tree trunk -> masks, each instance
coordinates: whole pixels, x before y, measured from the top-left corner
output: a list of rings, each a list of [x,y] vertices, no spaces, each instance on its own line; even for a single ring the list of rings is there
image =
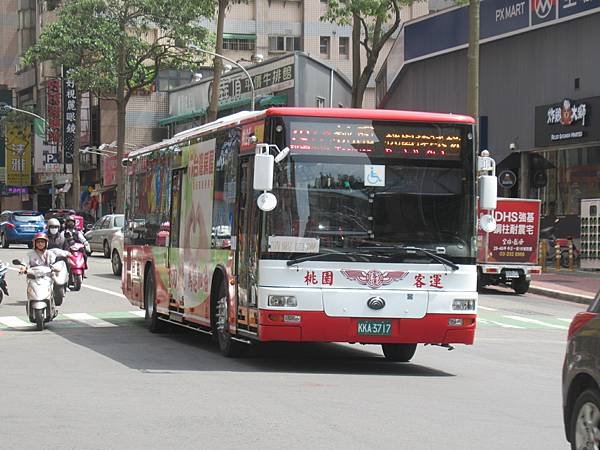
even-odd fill
[[[479,100],[479,51],[480,29],[480,0],[469,0],[469,44],[467,56],[468,83],[467,90],[467,113],[476,119],[476,128],[478,132]],[[478,151],[478,141],[479,143],[478,133],[476,133],[475,147]]]
[[[222,59],[218,57],[214,57],[213,66],[214,73],[213,74],[212,87],[209,106],[207,116],[207,121],[210,122],[215,121],[218,115],[219,89],[223,65]],[[215,53],[222,54],[223,48],[223,38],[224,22],[226,11],[228,4],[228,0],[218,0],[218,10]]]
[[[361,73],[361,59],[360,52],[361,48],[360,44],[361,34],[361,25],[359,13],[353,13],[352,38],[352,93],[351,108],[362,108],[362,95],[358,96],[358,84]]]
[[[123,50],[119,56],[118,67],[118,78],[116,95],[117,115],[117,160],[116,177],[117,189],[116,212],[120,213],[124,213],[124,204],[125,200],[124,195],[125,189],[124,170],[121,163],[124,155],[125,138],[126,130],[126,109],[128,98],[125,97],[125,81],[124,77],[125,63],[125,54]]]
[[[72,187],[71,186],[72,191],[71,196],[72,209],[78,210],[80,205],[79,203],[81,186],[80,173],[80,149],[81,127],[81,112],[82,98],[80,89],[76,88],[76,109],[75,126],[76,124],[73,148]]]

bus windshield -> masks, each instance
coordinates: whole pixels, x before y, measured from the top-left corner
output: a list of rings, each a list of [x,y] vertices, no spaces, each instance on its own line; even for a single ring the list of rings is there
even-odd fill
[[[276,167],[273,193],[278,197],[278,207],[267,215],[263,233],[263,251],[266,258],[297,258],[302,249],[289,252],[268,243],[280,239],[305,243],[311,249],[303,254],[330,252],[332,260],[336,260],[340,253],[366,253],[360,249],[387,249],[388,260],[391,247],[415,246],[442,253],[450,260],[461,263],[471,262],[474,257],[474,238],[473,169],[472,142],[468,139],[469,127],[452,125],[377,124],[356,121],[348,127],[343,124],[341,138],[335,139],[326,129],[340,129],[339,124],[324,123],[303,122],[289,130],[291,154]],[[307,139],[299,141],[294,138],[300,128]],[[452,147],[419,144],[454,143]],[[380,260],[380,252],[374,252],[374,260]],[[392,140],[407,145],[390,145]],[[355,133],[360,128],[361,138]]]

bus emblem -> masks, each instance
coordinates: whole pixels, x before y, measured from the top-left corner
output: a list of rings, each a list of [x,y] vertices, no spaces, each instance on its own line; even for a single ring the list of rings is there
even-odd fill
[[[340,271],[346,278],[352,281],[357,281],[360,285],[365,285],[373,289],[376,289],[382,286],[391,284],[392,283],[404,279],[408,274],[408,272],[398,271],[384,271],[384,272],[374,269],[368,271],[343,269]]]

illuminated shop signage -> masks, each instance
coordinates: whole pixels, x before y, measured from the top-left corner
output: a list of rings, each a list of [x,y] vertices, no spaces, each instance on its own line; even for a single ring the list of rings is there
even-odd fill
[[[535,143],[536,147],[541,147],[555,145],[560,145],[563,143],[575,143],[593,141],[600,139],[600,132],[597,127],[592,127],[592,111],[596,110],[600,111],[600,97],[577,100],[573,100],[566,98],[558,103],[536,107],[535,114]]]
[[[291,122],[290,143],[289,147],[292,152],[306,152],[310,151],[332,153],[366,153],[374,156],[393,157],[413,159],[459,159],[462,142],[462,137],[459,129],[455,127],[442,127],[425,125],[377,123],[373,124],[357,123],[348,123],[306,122]]]

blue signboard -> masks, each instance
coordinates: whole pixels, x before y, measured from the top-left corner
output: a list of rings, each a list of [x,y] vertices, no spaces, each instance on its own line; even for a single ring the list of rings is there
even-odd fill
[[[516,33],[529,31],[534,27],[546,25],[561,20],[567,20],[576,14],[590,14],[600,11],[600,0],[482,0],[481,4],[480,17],[480,39],[496,39],[510,33]],[[445,52],[468,44],[468,32],[469,28],[468,15],[469,6],[463,6],[408,23],[404,28],[404,51],[405,61]]]

